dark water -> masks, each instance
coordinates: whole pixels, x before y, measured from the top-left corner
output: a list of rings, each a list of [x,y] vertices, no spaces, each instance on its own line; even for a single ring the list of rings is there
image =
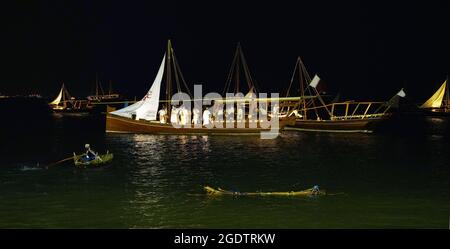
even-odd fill
[[[183,136],[106,134],[102,132],[103,122],[101,117],[53,117],[46,127],[39,126],[39,120],[29,121],[33,128],[27,132],[3,132],[0,167],[0,227],[5,228],[298,228],[448,228],[450,212],[450,151],[449,120],[431,118],[416,122],[416,126],[408,125],[410,121],[398,126],[396,131],[378,134],[331,134],[286,132],[274,140],[264,140],[250,136]],[[284,197],[229,197],[213,198],[205,196],[201,190],[204,184],[240,191],[284,191],[308,188],[316,184],[336,195],[312,198]],[[70,156],[72,152],[82,150],[84,143],[89,143],[99,151],[111,150],[116,158],[110,166],[97,169],[77,170],[69,163],[45,170],[42,165]]]

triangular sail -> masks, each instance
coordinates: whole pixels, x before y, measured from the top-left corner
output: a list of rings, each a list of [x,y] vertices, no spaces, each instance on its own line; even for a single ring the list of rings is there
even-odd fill
[[[59,103],[60,103],[63,96],[64,84],[61,88],[61,89],[57,97],[51,102],[50,101],[50,105],[59,105]]]
[[[129,106],[115,111],[110,113],[123,117],[132,118],[133,114],[136,115],[136,119],[156,120],[159,104],[160,89],[162,80],[164,73],[165,59],[166,55],[164,55],[162,62],[159,69],[156,77],[150,89],[143,99]]]
[[[439,108],[441,107],[443,98],[444,98],[446,86],[446,80],[437,91],[432,95],[430,99],[428,99],[425,103],[420,106],[420,108]]]

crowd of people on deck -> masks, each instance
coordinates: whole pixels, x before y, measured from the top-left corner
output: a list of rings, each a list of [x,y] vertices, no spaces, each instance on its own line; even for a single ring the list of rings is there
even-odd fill
[[[256,116],[256,112],[259,110],[262,115],[266,115],[268,114],[267,110],[263,108],[259,109],[253,112],[249,112],[246,116],[244,108],[237,108],[236,112],[233,106],[224,108],[206,109],[202,111],[197,108],[193,108],[192,112],[184,106],[176,107],[172,107],[170,114],[170,118],[166,107],[164,106],[158,113],[159,122],[162,124],[170,123],[185,126],[192,124],[193,125],[198,125],[209,126],[214,122],[223,122],[224,124],[228,121],[235,122],[244,122],[246,118],[251,122],[257,119],[253,120],[253,116]],[[279,112],[276,105],[273,110]],[[263,120],[260,120],[261,123]]]

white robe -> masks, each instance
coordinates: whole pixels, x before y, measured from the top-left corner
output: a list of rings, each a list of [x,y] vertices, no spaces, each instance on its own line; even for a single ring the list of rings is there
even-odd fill
[[[195,124],[199,124],[200,122],[200,111],[196,108],[194,108],[193,112],[193,116],[192,123]]]
[[[172,124],[176,124],[180,123],[178,121],[178,114],[179,110],[177,108],[173,108],[171,113],[171,117],[170,120]]]
[[[181,125],[187,125],[188,123],[189,113],[187,109],[185,108],[181,108],[180,111],[180,121]]]
[[[159,112],[159,117],[161,125],[162,124],[166,123],[166,111],[163,109],[162,108]]]
[[[210,124],[211,112],[209,110],[205,110],[203,113],[203,125],[208,125]]]

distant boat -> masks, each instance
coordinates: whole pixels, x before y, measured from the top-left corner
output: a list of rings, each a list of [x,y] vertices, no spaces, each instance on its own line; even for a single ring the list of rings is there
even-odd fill
[[[295,76],[298,75],[299,83],[299,90],[296,94],[300,95],[299,101],[284,102],[281,106],[282,115],[291,116],[296,116],[295,125],[286,127],[286,130],[315,131],[324,132],[359,132],[368,133],[372,132],[380,122],[386,119],[390,116],[389,110],[399,97],[404,97],[405,93],[402,90],[388,102],[374,102],[340,101],[337,98],[332,101],[326,101],[324,96],[317,89],[321,79],[316,75],[311,79],[300,57],[298,57],[290,83],[286,93],[286,97],[290,96],[293,86]]]
[[[217,128],[208,128],[203,124],[197,124],[185,123],[183,127],[179,128],[175,128],[172,124],[172,119],[178,120],[178,113],[172,113],[172,109],[168,108],[171,102],[171,98],[174,90],[178,93],[182,92],[182,86],[188,95],[192,96],[187,85],[173,50],[170,40],[169,39],[166,53],[163,57],[162,61],[155,79],[150,89],[143,99],[125,108],[107,113],[106,132],[131,133],[189,134],[258,134],[262,131],[270,131],[270,128],[262,128],[263,123],[258,121],[251,123],[248,118],[240,119],[234,122],[231,127]],[[234,70],[233,68],[237,62],[245,65],[236,68],[244,68],[247,79],[249,76],[248,69],[239,44],[238,46],[230,73],[231,75]],[[165,90],[166,100],[160,100],[161,84],[163,80],[163,76],[165,76]],[[160,104],[162,105],[162,109],[169,121],[158,119],[157,116]],[[279,125],[279,129],[283,129],[289,118],[280,119]],[[249,85],[249,91],[253,91],[254,88],[250,80]],[[172,84],[175,81],[177,89],[173,89]],[[239,84],[235,84],[237,90],[239,90]],[[229,75],[228,79],[234,78]],[[231,80],[227,80],[227,85],[230,81]],[[209,121],[211,124],[215,121]],[[256,127],[252,126],[256,123]]]
[[[109,88],[108,92],[105,92],[101,83],[98,79],[98,75],[96,75],[95,90],[95,95],[87,96],[88,105],[92,108],[93,112],[101,113],[107,111],[107,107],[109,106],[114,108],[123,107],[125,102],[125,98],[121,95],[113,92],[112,87],[112,81],[109,82]]]
[[[101,83],[98,79],[98,75],[96,75],[96,81],[95,86],[96,90],[94,95],[87,96],[87,99],[92,102],[108,102],[121,101],[122,97],[121,95],[117,93],[113,93],[112,88],[112,83],[110,80],[109,85],[109,89],[107,93],[103,90],[103,87]]]
[[[64,83],[63,83],[60,90],[58,95],[57,96],[53,101],[49,103],[49,105],[53,111],[63,113],[74,113],[89,112],[91,108],[88,104],[88,102],[86,101],[81,100],[77,100],[69,94],[69,93]]]
[[[420,107],[424,111],[426,115],[435,116],[450,116],[450,100],[449,89],[447,86],[447,80],[445,80],[441,86],[439,88],[427,101],[423,103]]]

